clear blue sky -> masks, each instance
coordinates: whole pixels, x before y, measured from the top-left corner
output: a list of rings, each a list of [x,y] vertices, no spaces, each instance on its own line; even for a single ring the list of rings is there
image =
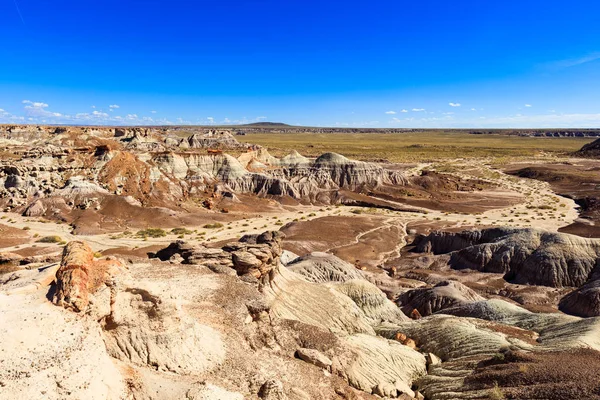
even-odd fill
[[[179,1],[0,0],[0,33],[3,40],[0,64],[0,122],[96,124],[233,123],[266,120],[306,125],[396,127],[544,127],[559,126],[600,127],[600,0],[497,1],[473,0],[439,1],[291,1]]]

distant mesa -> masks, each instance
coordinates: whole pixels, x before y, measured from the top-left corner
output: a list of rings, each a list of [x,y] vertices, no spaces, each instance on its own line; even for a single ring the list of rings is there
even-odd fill
[[[279,127],[277,126],[286,127],[290,127],[291,125],[283,123],[277,122],[254,122],[256,123],[252,123],[241,125],[244,126],[260,126]]]

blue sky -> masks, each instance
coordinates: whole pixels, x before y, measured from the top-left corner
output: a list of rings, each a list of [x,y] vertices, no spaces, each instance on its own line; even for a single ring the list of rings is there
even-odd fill
[[[600,127],[600,1],[482,1],[334,1],[179,1],[66,1],[2,0],[0,4],[0,32],[3,42],[0,60],[0,123],[139,124],[198,124],[273,121],[316,126],[389,127]]]

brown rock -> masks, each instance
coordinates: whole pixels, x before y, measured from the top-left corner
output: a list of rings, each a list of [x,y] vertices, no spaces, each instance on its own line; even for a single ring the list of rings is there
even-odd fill
[[[87,307],[89,302],[89,294],[92,293],[103,284],[109,271],[113,272],[122,265],[120,262],[113,258],[95,261],[92,251],[88,244],[82,241],[71,241],[64,248],[60,267],[56,274],[56,291],[53,299],[53,303],[78,312],[84,311]]]
[[[77,312],[83,311],[87,306],[89,293],[88,285],[89,279],[89,272],[92,267],[93,261],[93,254],[91,248],[84,241],[72,241],[65,246],[60,267],[56,274],[56,293],[54,297],[54,303],[73,310]]]
[[[417,309],[413,309],[413,310],[410,315],[410,318],[416,320],[420,319],[423,317]]]

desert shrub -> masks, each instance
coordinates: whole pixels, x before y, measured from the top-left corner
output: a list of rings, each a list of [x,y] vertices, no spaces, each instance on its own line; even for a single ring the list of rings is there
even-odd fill
[[[504,393],[502,391],[497,382],[495,382],[493,387],[490,391],[488,397],[491,400],[501,400],[505,399]]]
[[[42,243],[59,243],[63,242],[62,238],[59,236],[56,235],[52,236],[46,236],[41,238],[37,240],[37,242]]]
[[[31,229],[29,226],[26,226],[22,228],[23,230],[27,231]]]
[[[223,226],[223,224],[219,223],[210,223],[212,224],[207,224],[203,226],[203,228],[208,229],[213,229],[222,228]]]
[[[191,234],[194,232],[192,231],[182,227],[178,227],[171,230],[171,233],[175,235],[182,235]]]
[[[167,232],[160,228],[147,228],[147,229],[136,232],[136,236],[140,237],[145,238],[149,237],[156,238],[167,236]]]

